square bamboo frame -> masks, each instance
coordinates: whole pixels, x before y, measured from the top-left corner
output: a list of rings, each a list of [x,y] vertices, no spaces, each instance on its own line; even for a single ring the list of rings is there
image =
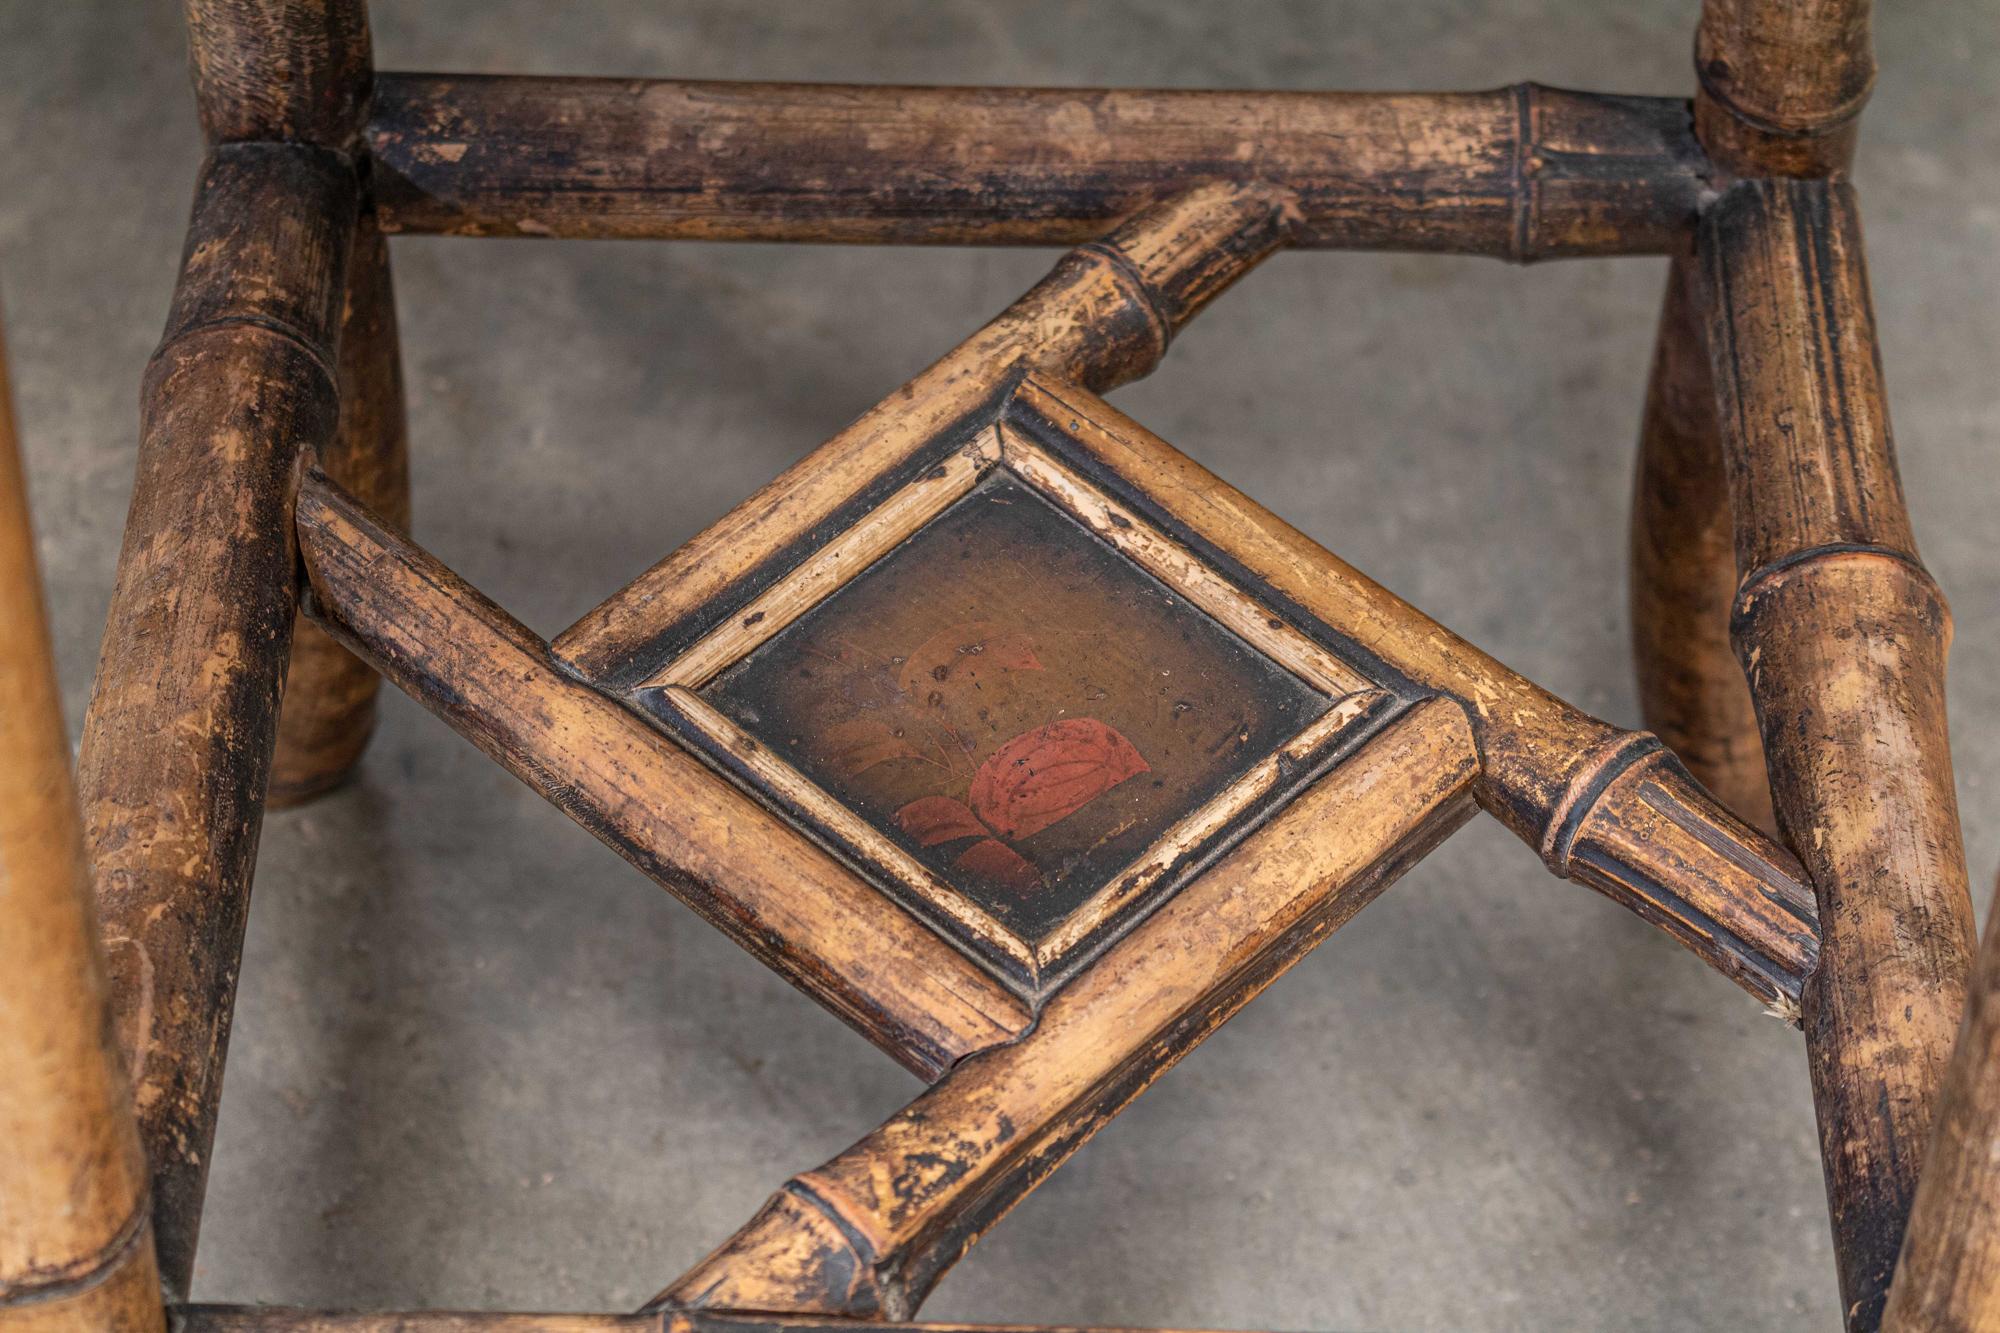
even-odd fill
[[[105,1053],[58,730],[9,729],[0,781],[27,781],[3,825],[9,967],[0,969],[0,1118],[21,1145],[0,1184],[31,1204],[0,1229],[0,1328],[160,1329],[153,1254],[170,1302],[186,1296],[261,810],[339,781],[365,744],[379,669],[936,1086],[850,1152],[790,1182],[746,1229],[637,1316],[380,1316],[176,1306],[181,1330],[711,1329],[844,1327],[902,1318],[971,1240],[1151,1078],[1480,804],[1540,849],[1551,869],[1621,899],[1805,1027],[1849,1328],[1995,1327],[2000,1313],[2000,936],[1977,969],[1943,718],[1948,611],[1918,559],[1894,466],[1854,194],[1843,178],[1873,74],[1866,0],[1704,0],[1690,104],[1523,86],[1470,94],[1319,94],[879,88],[375,74],[362,0],[187,0],[198,102],[210,143],[166,338],[147,371],[139,475],[79,771],[85,842],[151,1185],[139,1184],[130,1118]],[[1205,566],[1252,572],[1255,597],[1339,633],[1407,693],[1401,714],[1147,920],[1201,943],[1167,967],[1128,936],[1031,1009],[915,922],[862,914],[847,870],[803,844],[743,866],[703,856],[704,831],[788,834],[784,823],[622,706],[662,626],[726,594],[746,570],[781,569],[815,522],[947,424],[1017,390],[1087,408],[1097,484],[1153,522],[1160,493],[1180,495],[1169,539],[1201,545]],[[1633,530],[1633,623],[1646,716],[1667,745],[1586,718],[1432,624],[1093,397],[1154,367],[1177,326],[1281,244],[1451,251],[1514,259],[1657,252],[1673,259],[1642,438]],[[903,391],[548,644],[412,546],[387,232],[1078,245],[1045,283]],[[53,717],[28,548],[12,536],[1,566],[9,710]],[[1713,803],[1689,773],[1795,848],[1793,857]],[[95,1204],[64,1212],[49,1187],[82,1182]],[[2,532],[26,533],[19,486],[9,484]],[[1364,817],[1329,838],[1313,818],[1335,807]]]

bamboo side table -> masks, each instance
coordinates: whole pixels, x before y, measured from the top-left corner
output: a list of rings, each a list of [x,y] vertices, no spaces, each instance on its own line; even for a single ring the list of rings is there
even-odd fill
[[[1705,0],[1692,102],[1518,86],[1483,93],[1377,94],[856,87],[374,73],[362,0],[186,0],[207,154],[166,337],[146,373],[139,473],[78,777],[114,1024],[134,1087],[131,1115],[108,1055],[17,481],[0,516],[8,713],[0,988],[0,1124],[21,1148],[1,1169],[0,1329],[232,1330],[856,1330],[902,1321],[982,1233],[1163,1070],[1480,810],[1537,848],[1551,872],[1621,901],[1805,1033],[1849,1329],[2000,1328],[2000,935],[1977,962],[1946,740],[1942,678],[1950,615],[1918,557],[1895,469],[1853,189],[1843,179],[1873,74],[1866,0]],[[380,677],[405,689],[598,837],[928,1082],[925,1093],[827,1164],[795,1174],[737,1234],[633,1316],[326,1313],[186,1304],[262,809],[337,783],[363,751]],[[1584,715],[1417,612],[1100,399],[1157,367],[1181,325],[1283,246],[1451,251],[1522,260],[1642,253],[1671,255],[1633,519],[1633,621],[1648,733]],[[538,638],[412,541],[388,235],[399,233],[1070,246],[1048,277],[958,348],[550,642]]]

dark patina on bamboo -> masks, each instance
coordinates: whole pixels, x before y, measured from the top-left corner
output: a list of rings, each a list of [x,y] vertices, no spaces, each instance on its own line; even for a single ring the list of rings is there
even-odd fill
[[[78,773],[121,1040],[132,1071],[142,1137],[150,1160],[161,1275],[170,1295],[185,1295],[192,1268],[248,902],[297,607],[293,496],[306,458],[336,443],[342,372],[338,343],[361,196],[353,151],[367,106],[369,57],[366,12],[361,0],[189,0],[187,7],[197,100],[212,146],[199,177],[186,250],[165,334],[144,379],[138,473]]]
[[[388,521],[406,529],[411,517],[405,405],[388,247],[370,211],[364,209],[357,226],[348,269],[339,340],[340,407],[338,429],[318,457],[321,468]],[[381,677],[303,617],[296,626],[269,785],[269,803],[275,808],[302,802],[339,784],[352,772],[373,730]]]
[[[477,235],[1077,245],[1143,207],[1202,182],[1277,182],[1298,196],[1300,246],[1469,252],[1520,261],[1573,255],[1666,252],[1686,231],[1709,188],[1684,101],[1578,93],[1528,84],[1475,93],[1386,94],[898,87],[382,74],[369,131],[382,217],[389,231]]]
[[[1694,106],[1698,133],[1710,156],[1725,170],[1738,175],[1817,177],[1844,170],[1853,156],[1861,112],[1874,86],[1875,68],[1871,38],[1872,0],[1704,0],[1696,41],[1696,65],[1700,89]]]
[[[1686,259],[1677,257],[1670,267],[1642,418],[1630,535],[1630,618],[1641,708],[1646,723],[1685,763],[1691,774],[1738,814],[1769,832],[1775,828],[1753,703],[1729,641],[1729,620],[1737,583],[1728,493],[1706,344],[1696,316],[1699,297],[1689,286],[1699,280]]]
[[[261,808],[338,782],[366,743],[378,668],[629,859],[934,1085],[848,1153],[789,1182],[751,1223],[637,1316],[373,1315],[183,1306],[185,1330],[813,1333],[904,1317],[970,1243],[1159,1072],[1470,813],[1475,801],[1536,849],[1550,869],[1620,900],[1790,1018],[1803,1006],[1849,1326],[1874,1327],[1915,1193],[1891,1315],[1900,1328],[1987,1327],[1995,1311],[1993,962],[1990,958],[1935,1117],[1971,939],[1942,711],[1945,604],[1918,562],[1894,469],[1851,193],[1823,179],[1845,169],[1873,73],[1866,0],[1705,0],[1694,103],[1515,86],[1480,93],[1382,94],[885,87],[373,73],[361,0],[188,0],[197,100],[211,145],[169,333],[148,374],[140,473],[81,769],[121,1034],[133,1065],[167,1289],[186,1294]],[[1357,673],[1335,692],[1376,728],[1199,861],[1201,870],[1051,989],[1021,991],[869,886],[848,843],[747,782],[755,736],[730,756],[682,748],[636,697],[689,623],[734,651],[765,615],[904,541],[1001,461],[1074,499],[1071,516],[1120,552],[1130,540],[1267,608],[1234,627],[1267,647],[1305,626]],[[1674,256],[1644,423],[1633,518],[1633,633],[1650,736],[1591,719],[1435,624],[1095,397],[1156,367],[1181,323],[1281,245],[1472,253],[1514,260],[1642,252]],[[549,644],[409,541],[406,442],[385,233],[390,233],[1078,246],[1015,307]],[[116,1300],[152,1329],[143,1198],[129,1151],[105,1155],[104,1200],[46,1234],[67,1257],[51,1279],[0,1225],[0,1324],[37,1330],[100,1326],[39,1296]],[[1753,696],[1780,827],[1805,864],[1737,819],[1770,820]],[[320,623],[293,633],[301,563]],[[0,1117],[53,1105],[1,1088]]]
[[[1945,719],[1944,669],[1951,622],[1943,597],[1919,561],[1896,469],[1853,190],[1827,182],[1757,181],[1740,183],[1705,217],[1699,239],[1707,286],[1707,328],[1734,504],[1740,586],[1732,635],[1757,702],[1779,825],[1811,871],[1820,902],[1821,962],[1805,993],[1806,1033],[1849,1325],[1874,1328],[1890,1281],[1966,989],[1973,930]]]

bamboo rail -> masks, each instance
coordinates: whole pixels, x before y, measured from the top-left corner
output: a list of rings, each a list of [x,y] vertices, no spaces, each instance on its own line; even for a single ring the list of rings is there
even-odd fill
[[[1861,112],[1874,86],[1875,68],[1871,40],[1871,0],[1704,0],[1696,41],[1695,67],[1700,86],[1695,105],[1696,130],[1706,150],[1724,170],[1744,175],[1820,177],[1845,170],[1853,154]]]
[[[1818,946],[1811,892],[1795,857],[1719,806],[1649,734],[1620,729],[1582,712],[1455,635],[1087,391],[1028,379],[1009,419],[1032,431],[1036,421],[1065,423],[1095,466],[1143,494],[1172,493],[1186,538],[1205,545],[1315,616],[1353,636],[1357,648],[1420,686],[1458,701],[1467,713],[1482,761],[1472,789],[1480,805],[1538,853],[1553,874],[1589,886],[1665,930],[1712,967],[1788,1018],[1795,1015],[1802,984],[1813,968]]]
[[[485,235],[898,243],[1081,244],[1147,205],[1199,183],[1269,181],[1298,195],[1301,246],[1469,252],[1520,261],[1578,255],[1665,252],[1687,231],[1710,186],[1684,101],[1578,93],[1527,84],[1474,93],[1399,94],[881,87],[383,73],[377,82],[369,134],[378,204],[387,231]]]
[[[542,1314],[434,1311],[382,1314],[203,1304],[175,1308],[176,1333],[1173,1333],[1160,1330],[881,1321],[789,1315],[700,1312],[661,1312],[641,1314]]]

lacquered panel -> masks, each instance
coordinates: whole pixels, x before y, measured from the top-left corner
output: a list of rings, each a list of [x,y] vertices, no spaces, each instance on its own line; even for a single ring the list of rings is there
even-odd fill
[[[1325,712],[1331,701],[1248,645],[1002,469],[991,474],[962,500],[702,689],[705,700],[1023,939],[1044,937],[1186,815]]]

